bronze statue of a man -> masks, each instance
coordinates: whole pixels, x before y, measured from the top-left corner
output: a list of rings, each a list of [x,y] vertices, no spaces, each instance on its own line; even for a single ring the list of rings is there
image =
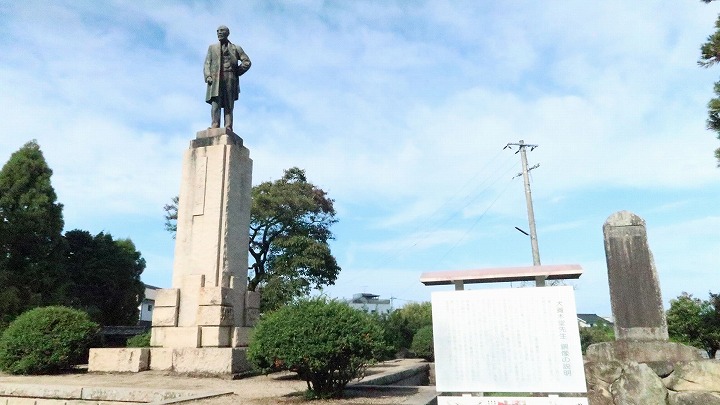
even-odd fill
[[[217,35],[219,42],[209,46],[204,65],[204,75],[207,85],[206,102],[211,104],[211,115],[212,121],[211,128],[220,128],[220,110],[223,109],[225,128],[232,130],[234,101],[238,99],[239,91],[239,77],[251,67],[251,61],[240,46],[235,45],[228,40],[229,28],[223,25],[217,28]]]

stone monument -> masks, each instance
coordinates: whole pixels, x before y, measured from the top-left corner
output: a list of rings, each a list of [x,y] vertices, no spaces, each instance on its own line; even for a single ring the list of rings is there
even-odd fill
[[[699,352],[694,348],[669,341],[666,321],[658,278],[652,254],[649,248],[645,222],[642,218],[628,211],[620,211],[611,215],[606,221],[603,227],[610,293],[616,341],[593,345],[588,348],[587,355],[589,359],[600,361],[618,360],[661,365],[671,361],[686,361],[699,359]]]
[[[707,401],[693,402],[673,402],[680,397],[692,397],[697,400],[705,395],[716,395],[707,392],[687,393],[678,381],[683,381],[690,372],[683,371],[712,363],[699,362],[702,358],[699,349],[669,341],[667,325],[658,279],[658,275],[648,243],[645,221],[629,211],[620,211],[613,214],[607,219],[603,227],[612,312],[615,324],[615,341],[590,345],[586,352],[585,374],[587,381],[589,403],[594,405],[645,404],[667,403],[668,396],[672,398],[669,403],[716,403]]]
[[[250,216],[252,162],[241,138],[228,129],[219,128],[199,131],[184,156],[181,188],[179,196],[178,217],[172,289],[158,290],[153,313],[150,362],[150,369],[224,374],[241,372],[246,368],[243,347],[247,346],[249,330],[254,324],[259,310],[259,296],[253,292],[247,292],[248,233]]]
[[[613,312],[616,340],[652,340],[668,341],[667,325],[656,268],[648,243],[645,221],[638,216],[627,211],[620,211],[610,216],[606,221],[603,228],[612,313]]]
[[[228,41],[229,29],[221,25],[217,31],[219,43],[210,45],[204,68],[204,75],[207,86],[206,101],[211,104],[212,126],[206,130],[199,131],[184,155],[179,203],[172,288],[157,291],[152,322],[151,349],[91,349],[88,371],[138,372],[149,369],[194,374],[236,374],[249,370],[245,355],[251,329],[259,316],[260,297],[257,293],[247,291],[248,247],[251,198],[252,161],[242,139],[232,131],[233,106],[239,92],[238,79],[250,66],[250,60],[241,48]],[[220,108],[225,112],[225,128],[219,128]]]

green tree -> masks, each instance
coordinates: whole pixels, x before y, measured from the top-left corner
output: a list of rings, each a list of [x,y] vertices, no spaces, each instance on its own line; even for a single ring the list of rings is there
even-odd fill
[[[308,295],[311,289],[333,284],[341,270],[330,250],[329,242],[333,237],[330,227],[336,222],[333,200],[327,197],[327,193],[307,180],[304,170],[294,167],[285,171],[284,176],[280,180],[264,182],[252,188],[252,198],[249,251],[252,262],[249,273],[248,290],[262,292],[261,310],[265,312],[280,307],[296,298]],[[172,203],[165,206],[166,229],[174,233],[177,216],[177,200],[173,199]]]
[[[715,24],[715,32],[708,37],[706,42],[700,46],[701,54],[698,64],[706,69],[720,62],[720,15]],[[708,111],[707,128],[715,132],[720,140],[720,80],[714,84],[714,91],[715,97],[708,102]],[[720,168],[720,148],[715,150],[715,156],[718,161],[718,165]],[[714,0],[700,0],[706,3],[709,3]]]
[[[668,332],[671,340],[706,350],[711,358],[714,358],[715,354],[720,347],[720,296],[710,293],[710,300],[703,300],[694,297],[690,294],[683,292],[680,296],[670,301],[670,308],[667,313]]]
[[[56,202],[56,194],[51,184],[52,171],[48,166],[36,141],[30,141],[14,153],[0,171],[0,287],[0,323],[7,323],[21,313],[30,308],[55,303],[61,300],[64,295],[63,270],[61,266],[63,221],[62,214],[62,205]]]
[[[139,278],[145,267],[145,262],[131,240],[127,239],[114,240],[110,234],[100,233],[93,237],[88,231],[72,230],[65,234],[67,248],[65,258],[69,281],[71,285],[68,297],[68,305],[86,311],[94,321],[104,325],[135,325],[138,318],[138,307],[144,296],[144,286]]]

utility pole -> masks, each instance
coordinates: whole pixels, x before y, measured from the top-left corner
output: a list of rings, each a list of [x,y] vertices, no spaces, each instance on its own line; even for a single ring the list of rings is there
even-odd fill
[[[528,169],[526,150],[529,147],[531,151],[538,147],[538,145],[525,144],[523,140],[521,140],[517,143],[508,143],[505,148],[509,148],[512,146],[516,146],[520,149],[515,153],[520,153],[522,165],[522,176],[523,176],[530,233],[531,246],[534,266],[541,266],[536,230],[533,206],[531,192],[529,177],[529,171],[539,167],[539,163]],[[541,276],[535,277],[536,287],[545,286],[545,277]]]

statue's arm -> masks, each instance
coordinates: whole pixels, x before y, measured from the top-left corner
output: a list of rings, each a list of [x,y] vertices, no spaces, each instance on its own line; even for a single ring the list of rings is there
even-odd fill
[[[239,62],[238,71],[238,76],[242,75],[249,70],[251,66],[251,62],[248,56],[241,47],[236,45],[236,48],[238,53],[237,57]]]
[[[208,47],[208,52],[205,60],[204,67],[204,78],[206,83],[211,84],[213,80],[213,76],[212,78],[213,73],[211,69],[212,59],[212,46]]]

